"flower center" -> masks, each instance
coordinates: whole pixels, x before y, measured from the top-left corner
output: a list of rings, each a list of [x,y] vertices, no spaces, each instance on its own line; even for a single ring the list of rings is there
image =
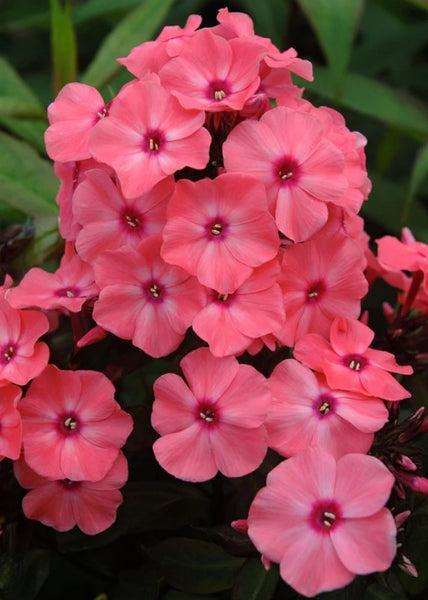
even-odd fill
[[[361,371],[367,364],[367,362],[365,358],[359,355],[347,355],[344,359],[344,364],[349,368],[355,371]]]
[[[320,280],[320,281],[313,282],[310,286],[307,291],[307,300],[308,302],[312,302],[320,300],[320,298],[324,293],[326,288],[324,282]]]
[[[199,417],[208,423],[212,423],[215,419],[215,414],[213,410],[209,409],[204,409],[199,412]]]
[[[334,413],[335,407],[336,402],[334,397],[326,393],[322,393],[314,400],[313,404],[313,408],[318,417],[322,419]]]
[[[80,481],[75,481],[68,479],[63,479],[58,481],[59,484],[68,490],[74,489],[80,487],[81,483]]]
[[[160,149],[163,143],[163,135],[158,131],[151,131],[146,134],[144,143],[143,145],[143,149],[151,153],[157,153]]]
[[[76,429],[77,427],[77,422],[75,418],[70,416],[66,418],[63,423],[66,428],[72,431]]]
[[[284,184],[292,181],[297,179],[299,174],[300,169],[298,164],[294,158],[286,156],[276,163],[274,170],[276,175],[280,180]]]
[[[123,224],[124,224],[126,231],[130,234],[134,234],[139,233],[142,227],[142,218],[140,213],[130,208],[126,208],[123,212],[121,218]]]
[[[216,224],[212,225],[210,231],[212,235],[217,236],[221,235],[221,234],[223,230],[223,226],[219,223],[214,223]]]
[[[314,504],[309,519],[312,526],[314,528],[319,532],[324,533],[328,533],[334,529],[341,522],[341,512],[340,508],[334,500],[320,500]]]
[[[222,89],[218,90],[215,90],[214,93],[214,99],[218,101],[219,101],[225,98],[226,96],[226,92]]]
[[[159,286],[155,283],[150,286],[149,291],[153,298],[159,298],[160,294],[160,290]]]
[[[220,294],[220,292],[217,296],[217,300],[221,302],[226,302],[229,298],[230,295],[226,293],[227,294]]]
[[[4,362],[8,362],[12,359],[15,354],[15,349],[13,345],[9,345],[4,348],[3,347],[3,351],[2,355],[3,355]]]
[[[80,293],[79,289],[75,287],[73,288],[63,288],[56,291],[56,295],[60,297],[65,297],[70,298],[79,297]]]
[[[212,81],[209,86],[207,93],[208,98],[212,100],[212,99],[220,103],[230,92],[229,86],[226,81]]]

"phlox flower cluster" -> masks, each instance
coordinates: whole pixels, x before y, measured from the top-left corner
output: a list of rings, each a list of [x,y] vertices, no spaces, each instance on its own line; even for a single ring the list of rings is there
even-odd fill
[[[109,335],[128,341],[143,355],[158,359],[176,352],[183,377],[176,372],[162,374],[155,382],[151,425],[158,435],[152,449],[160,466],[175,478],[201,483],[220,475],[240,478],[259,468],[269,449],[279,460],[252,502],[244,527],[266,565],[277,561],[283,580],[307,597],[348,584],[356,576],[389,569],[396,554],[396,525],[386,505],[393,490],[422,489],[416,465],[402,452],[400,465],[384,451],[372,452],[386,427],[392,427],[391,408],[411,395],[393,374],[408,376],[424,358],[413,335],[414,351],[399,357],[396,347],[375,347],[375,333],[360,305],[377,275],[399,287],[400,312],[384,309],[393,327],[412,310],[427,311],[428,250],[407,232],[403,242],[388,237],[378,241],[379,257],[372,255],[359,211],[372,188],[365,169],[364,136],[348,129],[342,116],[330,108],[312,106],[292,80],[293,73],[311,81],[313,68],[291,48],[281,53],[268,39],[255,35],[250,17],[221,8],[215,28],[200,28],[201,18],[192,14],[184,27],[166,27],[155,41],[145,42],[118,60],[134,77],[107,103],[93,87],[78,82],[66,85],[48,109],[46,148],[61,182],[58,194],[59,230],[66,243],[62,261],[54,274],[32,268],[14,288],[7,278],[0,297],[0,454],[15,460],[16,478],[29,491],[22,502],[25,515],[64,532],[76,524],[86,533],[95,534],[113,523],[128,467],[121,450],[132,428],[131,418],[114,399],[114,387],[103,373],[85,370],[62,370],[49,362],[48,345],[38,339],[49,330],[46,314],[58,313],[73,320],[74,352]],[[19,386],[30,384],[22,400]]]

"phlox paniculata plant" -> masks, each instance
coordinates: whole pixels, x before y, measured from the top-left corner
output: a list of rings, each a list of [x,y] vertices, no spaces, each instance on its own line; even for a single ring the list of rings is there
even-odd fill
[[[259,473],[258,486],[249,500],[247,514],[235,514],[234,527],[244,531],[267,567],[278,562],[282,579],[307,598],[349,584],[355,577],[389,569],[394,561],[411,572],[412,561],[397,545],[397,527],[392,511],[409,509],[413,493],[428,493],[413,442],[427,427],[422,409],[400,420],[400,404],[410,397],[405,378],[427,366],[428,247],[405,231],[402,242],[390,236],[377,240],[378,256],[373,255],[359,212],[372,187],[366,172],[363,134],[349,130],[342,115],[329,107],[314,107],[293,82],[292,73],[311,81],[313,68],[291,48],[281,53],[269,40],[255,34],[250,17],[221,8],[215,28],[200,27],[201,18],[192,14],[184,28],[166,26],[155,41],[142,43],[118,61],[135,77],[107,101],[89,84],[68,83],[48,108],[47,150],[61,184],[58,194],[59,230],[65,242],[65,252],[55,273],[33,268],[14,286],[8,277],[0,296],[0,454],[14,461],[15,478],[29,491],[23,498],[24,515],[63,532],[77,526],[89,536],[107,529],[115,520],[128,472],[126,441],[132,430],[132,419],[120,393],[123,377],[139,369],[161,373],[148,393],[151,412],[145,423],[160,475],[200,484]],[[378,336],[362,303],[378,276],[398,289],[397,308],[385,304],[386,335]],[[55,340],[68,323],[68,352],[59,356]],[[103,360],[96,369],[85,367],[91,355]]]

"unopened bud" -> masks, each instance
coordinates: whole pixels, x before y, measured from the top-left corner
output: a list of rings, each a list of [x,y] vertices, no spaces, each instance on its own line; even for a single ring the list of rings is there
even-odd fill
[[[248,529],[248,523],[247,519],[238,519],[240,520],[235,520],[231,522],[231,527],[237,531],[244,532],[242,533],[247,533]]]
[[[410,561],[410,560],[406,555],[402,554],[398,563],[399,568],[406,573],[411,576],[416,578],[418,577],[418,573],[416,568],[412,561]]]

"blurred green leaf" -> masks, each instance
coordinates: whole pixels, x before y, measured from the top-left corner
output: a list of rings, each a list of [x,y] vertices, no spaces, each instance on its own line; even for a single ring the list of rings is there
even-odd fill
[[[255,30],[258,35],[269,37],[275,45],[281,48],[284,43],[284,37],[286,26],[288,4],[280,0],[264,0],[264,2],[254,2],[254,0],[241,0],[240,3],[245,11],[249,13],[254,20]]]
[[[19,137],[27,141],[36,149],[41,153],[45,154],[44,133],[47,127],[47,123],[37,120],[17,118],[8,118],[4,117],[0,119],[0,124]]]
[[[408,0],[406,1],[418,7],[428,11],[428,0]]]
[[[76,24],[99,17],[105,17],[112,14],[118,14],[123,13],[140,4],[142,0],[88,0],[78,6],[74,12],[73,19],[74,23]]]
[[[45,112],[37,97],[8,61],[0,57],[0,79],[1,83],[0,90],[0,117],[30,117],[40,119],[45,119]]]
[[[419,151],[414,162],[411,175],[410,180],[406,203],[404,207],[402,218],[405,220],[409,213],[415,196],[421,185],[428,174],[428,142]]]
[[[216,598],[215,596],[203,594],[202,595],[198,594],[197,595],[193,594],[186,593],[174,590],[172,590],[167,592],[163,597],[162,595],[162,600],[215,600]]]
[[[56,215],[58,210],[55,201],[58,185],[50,163],[40,158],[36,152],[25,143],[18,141],[4,133],[0,133],[0,198],[11,206],[31,216],[41,216]]]
[[[128,14],[105,39],[95,57],[83,75],[82,82],[101,89],[114,77],[121,67],[117,62],[117,58],[126,56],[133,47],[151,38],[161,26],[174,0],[145,0],[140,6]]]
[[[410,212],[405,220],[399,219],[402,215],[407,193],[406,189],[404,185],[387,179],[376,173],[369,173],[373,184],[373,188],[369,198],[362,206],[362,216],[371,220],[387,231],[392,234],[400,234],[403,227],[406,226],[410,228],[417,239],[428,242],[428,210],[416,201],[414,201]]]
[[[218,545],[198,540],[178,537],[168,539],[159,543],[150,550],[150,556],[158,562],[165,578],[169,584],[184,592],[208,594],[229,589],[233,586],[236,573],[246,560],[229,555]]]
[[[43,549],[36,549],[28,552],[21,562],[15,564],[12,580],[5,597],[8,600],[13,600],[18,598],[21,600],[35,600],[50,571],[50,551]]]
[[[51,14],[51,45],[53,69],[53,80],[54,92],[56,93],[66,84],[76,80],[77,76],[77,60],[76,41],[74,29],[71,16],[71,9],[68,1],[64,5],[58,0],[50,0]]]
[[[328,69],[317,66],[315,70],[314,82],[304,82],[305,87],[310,91],[318,94],[331,102],[337,102],[343,106],[386,123],[406,132],[419,140],[425,139],[428,134],[428,105],[401,90],[395,89],[377,81],[355,73],[348,73],[341,97],[335,97],[333,83]]]
[[[269,600],[273,597],[279,577],[277,568],[273,567],[267,571],[262,564],[260,558],[249,558],[246,562],[238,574],[232,591],[231,600]]]
[[[33,224],[34,231],[32,240],[29,244],[14,262],[14,266],[24,271],[29,269],[34,266],[41,266],[49,260],[60,255],[63,247],[63,242],[59,235],[57,217],[52,216],[34,217]]]
[[[352,47],[357,27],[363,11],[364,0],[298,0],[298,3],[313,27],[328,62],[336,96],[341,90],[344,82],[344,78],[351,54]]]

